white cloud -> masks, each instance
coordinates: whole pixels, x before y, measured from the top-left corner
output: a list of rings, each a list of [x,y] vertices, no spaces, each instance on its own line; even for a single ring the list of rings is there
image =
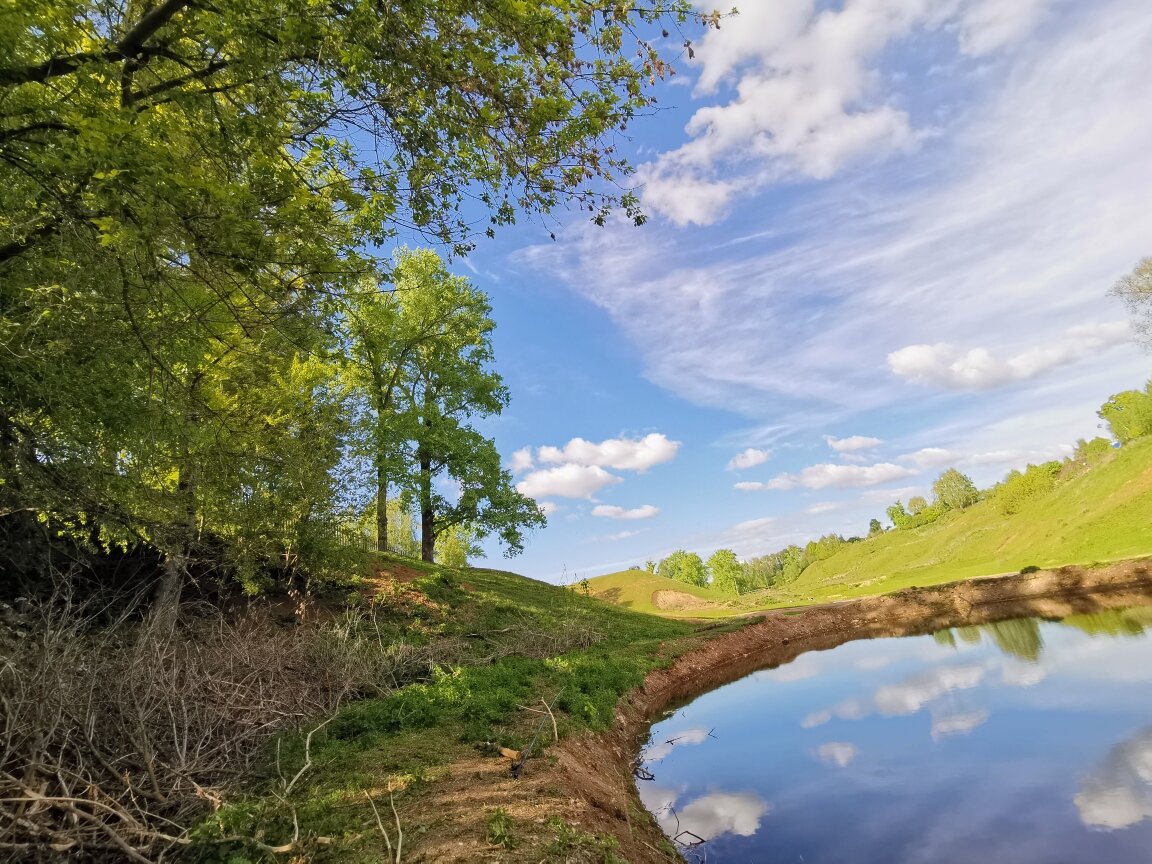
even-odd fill
[[[859,451],[872,449],[883,443],[882,439],[859,435],[855,435],[841,439],[830,436],[824,436],[825,441],[831,449],[839,453],[855,453]]]
[[[1050,0],[1022,0],[1006,3],[995,0],[846,0],[841,9],[822,8],[813,0],[782,0],[743,6],[734,25],[709,32],[697,48],[701,68],[696,96],[713,95],[721,83],[732,83],[735,95],[727,102],[700,107],[685,126],[689,141],[640,168],[645,205],[680,225],[712,223],[723,215],[734,198],[766,183],[790,175],[826,180],[853,164],[911,150],[923,138],[899,100],[884,92],[887,82],[878,67],[889,45],[918,31],[928,32],[946,25],[957,32],[960,52],[980,56],[1006,47],[1028,34]]]
[[[770,808],[760,796],[752,792],[740,793],[713,792],[688,802],[673,815],[669,809],[658,820],[665,832],[688,831],[705,841],[730,833],[745,837],[753,836],[759,828],[760,821]]]
[[[1070,327],[1062,339],[1001,359],[996,358],[988,349],[980,347],[964,351],[946,343],[911,345],[888,354],[888,363],[893,373],[914,383],[956,390],[986,390],[1029,379],[1110,348],[1132,341],[1131,325],[1122,321]]]
[[[1144,729],[1115,747],[1100,765],[1084,779],[1074,801],[1083,823],[1088,826],[1115,830],[1152,818],[1152,727]]]
[[[990,716],[988,710],[980,709],[972,711],[953,713],[947,713],[933,716],[931,728],[931,736],[934,741],[949,736],[966,734],[983,724]]]
[[[974,688],[983,680],[986,671],[984,667],[976,665],[963,666],[942,666],[896,684],[883,686],[876,691],[874,701],[877,711],[887,716],[901,716],[915,713],[929,703],[949,692]]]
[[[507,466],[515,473],[520,473],[531,469],[534,465],[530,447],[524,447],[512,453]]]
[[[710,730],[702,727],[691,727],[673,733],[663,740],[656,742],[652,742],[642,751],[642,759],[645,764],[650,764],[660,761],[670,754],[675,747],[687,745],[697,745],[706,741],[710,735]]]
[[[580,438],[571,439],[563,448],[548,446],[538,448],[537,457],[540,462],[550,464],[592,466],[644,472],[655,465],[672,460],[682,443],[669,440],[664,434],[652,433],[638,439],[617,438],[596,443]]]
[[[520,493],[532,498],[550,497],[589,498],[598,491],[606,486],[622,482],[620,478],[597,466],[588,466],[568,464],[554,468],[538,470],[527,475],[516,487]]]
[[[819,502],[806,508],[803,512],[809,515],[818,515],[840,509],[845,505],[841,502]]]
[[[772,455],[771,451],[757,448],[748,448],[731,459],[727,465],[727,470],[742,470],[760,465],[768,461]]]
[[[819,746],[816,750],[816,756],[822,762],[842,768],[846,767],[858,756],[858,750],[854,744],[843,742],[830,742]]]
[[[660,509],[652,505],[644,505],[631,509],[627,509],[613,505],[598,505],[592,509],[592,516],[622,520],[635,520],[651,518],[659,514]]]
[[[549,501],[538,501],[537,504],[540,511],[546,516],[551,516],[562,509],[559,504]]]
[[[776,490],[785,491],[801,488],[818,490],[828,488],[861,488],[879,485],[915,475],[916,471],[891,463],[879,463],[867,466],[824,463],[803,468],[798,474],[782,474],[764,483],[737,483],[736,488],[748,491]]]
[[[590,538],[593,541],[614,542],[630,538],[639,535],[641,532],[637,530],[627,530],[607,535],[602,535]]]
[[[944,448],[934,447],[929,447],[897,457],[897,461],[910,463],[922,470],[932,468],[942,467],[957,462],[959,458],[958,454]]]

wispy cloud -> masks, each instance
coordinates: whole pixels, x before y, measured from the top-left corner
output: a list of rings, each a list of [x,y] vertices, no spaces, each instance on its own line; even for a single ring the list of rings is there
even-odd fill
[[[621,520],[632,520],[649,519],[659,514],[660,509],[652,505],[643,505],[637,508],[629,509],[613,505],[598,505],[592,509],[592,516]]]
[[[772,453],[768,450],[757,448],[747,448],[729,461],[727,465],[727,470],[742,470],[763,464],[771,458]]]
[[[785,473],[777,476],[766,482],[743,482],[735,484],[735,488],[747,491],[764,491],[768,490],[785,491],[801,488],[817,490],[829,488],[848,489],[880,485],[915,475],[917,471],[891,463],[879,463],[872,465],[849,465],[824,463],[806,467],[796,474]]]

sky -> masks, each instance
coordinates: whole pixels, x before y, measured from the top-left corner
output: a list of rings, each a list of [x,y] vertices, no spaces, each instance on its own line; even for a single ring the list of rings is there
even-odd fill
[[[597,228],[576,212],[559,214],[559,226],[529,217],[452,266],[492,296],[497,366],[513,396],[509,409],[482,427],[495,439],[521,491],[540,501],[550,525],[530,535],[523,556],[506,562],[492,545],[487,563],[553,582],[567,582],[657,560],[680,547],[706,556],[719,547],[752,557],[831,532],[859,536],[895,500],[926,493],[939,472],[954,465],[985,487],[1016,466],[1066,455],[1077,439],[1104,433],[1095,412],[1110,394],[1139,386],[1152,375],[1152,358],[1133,342],[1125,308],[1107,290],[1152,251],[1152,15],[1146,0],[745,0],[720,29],[694,35],[694,60],[671,40],[666,47],[678,74],[656,88],[660,111],[634,121],[627,142],[647,225],[616,221]]]

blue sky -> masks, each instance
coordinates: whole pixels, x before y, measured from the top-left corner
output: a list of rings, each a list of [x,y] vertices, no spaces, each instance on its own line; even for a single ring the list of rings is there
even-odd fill
[[[685,548],[705,554],[726,546],[747,557],[827,533],[860,534],[894,500],[924,493],[938,472],[954,464],[983,486],[1030,461],[1062,456],[1076,439],[1100,434],[1095,411],[1109,394],[1139,385],[1152,374],[1152,359],[1133,344],[1125,310],[1107,289],[1152,250],[1152,18],[1145,0],[836,0],[744,0],[739,15],[696,41],[694,61],[681,55],[673,83],[659,87],[660,113],[634,123],[629,141],[648,224],[592,226],[579,213],[561,214],[559,228],[529,218],[453,265],[493,297],[498,365],[513,395],[505,415],[487,425],[525,492],[545,503],[550,522],[507,567],[551,581],[598,575]]]

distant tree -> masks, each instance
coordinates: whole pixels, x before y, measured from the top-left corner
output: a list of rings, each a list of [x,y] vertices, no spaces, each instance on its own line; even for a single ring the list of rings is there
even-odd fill
[[[646,561],[644,568],[647,572],[651,573],[655,573],[657,568],[657,564],[654,560],[650,559]]]
[[[886,512],[894,527],[899,529],[907,527],[910,521],[909,515],[906,511],[902,502],[898,500],[892,505],[887,508]]]
[[[883,526],[880,520],[876,518],[871,518],[869,525],[868,537],[874,537],[884,532]]]
[[[936,503],[950,509],[964,509],[979,500],[979,492],[971,479],[953,467],[941,474],[933,484],[932,488]]]
[[[1005,480],[992,489],[991,497],[998,505],[1003,515],[1014,515],[1029,501],[1047,494],[1055,487],[1062,465],[1059,461],[1051,461],[1038,465],[1028,465],[1025,471],[1013,470],[1006,476]]]
[[[1080,439],[1076,442],[1075,449],[1069,460],[1083,467],[1089,467],[1099,463],[1112,452],[1112,446],[1108,439],[1099,436],[1090,440]]]
[[[803,549],[794,544],[787,547],[779,553],[782,558],[782,566],[780,574],[777,580],[780,583],[788,583],[797,579],[810,562],[807,558]]]
[[[1110,293],[1121,298],[1128,307],[1133,317],[1133,328],[1138,338],[1146,348],[1152,348],[1152,256],[1142,260],[1137,264],[1132,273],[1124,277],[1112,288]]]
[[[928,501],[922,496],[914,496],[909,499],[908,506],[908,513],[915,516],[921,513],[928,505]]]
[[[483,550],[476,541],[475,533],[471,527],[463,522],[442,531],[435,539],[435,558],[438,563],[452,567],[463,567],[468,565],[469,560],[482,554]]]
[[[673,580],[703,587],[707,585],[708,578],[707,569],[699,555],[682,550],[676,550],[659,563],[657,572],[662,576]]]
[[[727,593],[738,593],[743,571],[735,553],[729,549],[719,549],[714,552],[708,560],[706,565],[711,576],[711,586]]]
[[[1144,390],[1131,390],[1112,395],[1100,409],[1097,415],[1107,422],[1114,438],[1122,444],[1147,435],[1152,434],[1152,379],[1145,386]]]

